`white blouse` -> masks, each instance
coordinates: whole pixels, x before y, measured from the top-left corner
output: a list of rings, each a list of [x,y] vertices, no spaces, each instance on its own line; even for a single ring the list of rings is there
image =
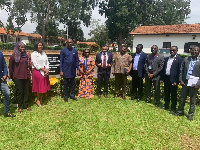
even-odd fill
[[[32,68],[34,68],[41,71],[40,72],[44,77],[44,71],[40,70],[40,67],[41,68],[45,68],[44,67],[49,69],[49,63],[47,55],[46,56],[45,52],[42,52],[41,54],[36,51],[34,51],[31,55],[32,64]]]

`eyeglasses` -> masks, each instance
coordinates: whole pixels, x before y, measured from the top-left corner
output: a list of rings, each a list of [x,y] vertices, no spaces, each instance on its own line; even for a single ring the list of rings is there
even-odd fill
[[[88,53],[90,52],[86,52],[84,53]]]
[[[190,51],[194,52],[198,52],[200,50],[196,49],[193,49]]]
[[[153,49],[158,49],[156,48],[150,48]]]

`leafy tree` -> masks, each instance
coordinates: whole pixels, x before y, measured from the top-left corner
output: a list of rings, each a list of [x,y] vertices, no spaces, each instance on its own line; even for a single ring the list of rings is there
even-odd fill
[[[121,44],[126,42],[127,37],[129,32],[136,27],[140,25],[164,25],[171,24],[184,23],[184,18],[185,20],[190,12],[190,0],[130,0],[108,0],[106,1],[99,1],[99,13],[102,15],[106,15],[104,16],[108,18],[106,21],[106,25],[108,29],[109,36],[113,41],[117,41],[120,49]]]
[[[108,34],[108,31],[105,25],[99,25],[99,21],[101,20],[95,20],[95,19],[91,22],[91,26],[92,30],[91,28],[89,35],[92,36],[90,40],[96,42],[101,47],[106,44],[110,44],[111,43],[111,39],[110,41]]]

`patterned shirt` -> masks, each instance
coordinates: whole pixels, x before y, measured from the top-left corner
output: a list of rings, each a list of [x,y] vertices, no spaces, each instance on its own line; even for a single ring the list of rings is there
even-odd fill
[[[124,68],[127,67],[129,67],[132,62],[132,56],[126,53],[122,55],[120,54],[122,53],[116,53],[113,58],[114,59],[115,67],[115,73],[123,73],[124,72]]]

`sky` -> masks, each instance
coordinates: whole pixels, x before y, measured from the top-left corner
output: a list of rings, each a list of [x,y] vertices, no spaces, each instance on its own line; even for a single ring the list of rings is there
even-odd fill
[[[189,16],[188,16],[189,18],[185,20],[186,23],[191,24],[200,23],[200,15],[199,0],[191,0],[191,5],[190,3],[191,11],[191,12]],[[22,31],[26,32],[27,33],[31,33],[35,30],[36,24],[34,23],[29,22],[31,21],[27,21],[25,25],[22,27]],[[101,19],[100,24],[103,24],[104,23],[106,19],[105,17],[100,15],[99,13],[98,15],[98,11],[96,8],[92,13],[92,18],[95,19]],[[6,22],[6,21],[8,17],[7,12],[4,10],[0,10],[0,17],[1,15],[0,19],[4,24],[5,26]],[[88,28],[82,25],[83,26],[81,26],[84,32],[84,36],[87,40],[88,39],[91,37],[87,34],[90,32],[90,28]],[[59,27],[62,28],[62,26]]]

